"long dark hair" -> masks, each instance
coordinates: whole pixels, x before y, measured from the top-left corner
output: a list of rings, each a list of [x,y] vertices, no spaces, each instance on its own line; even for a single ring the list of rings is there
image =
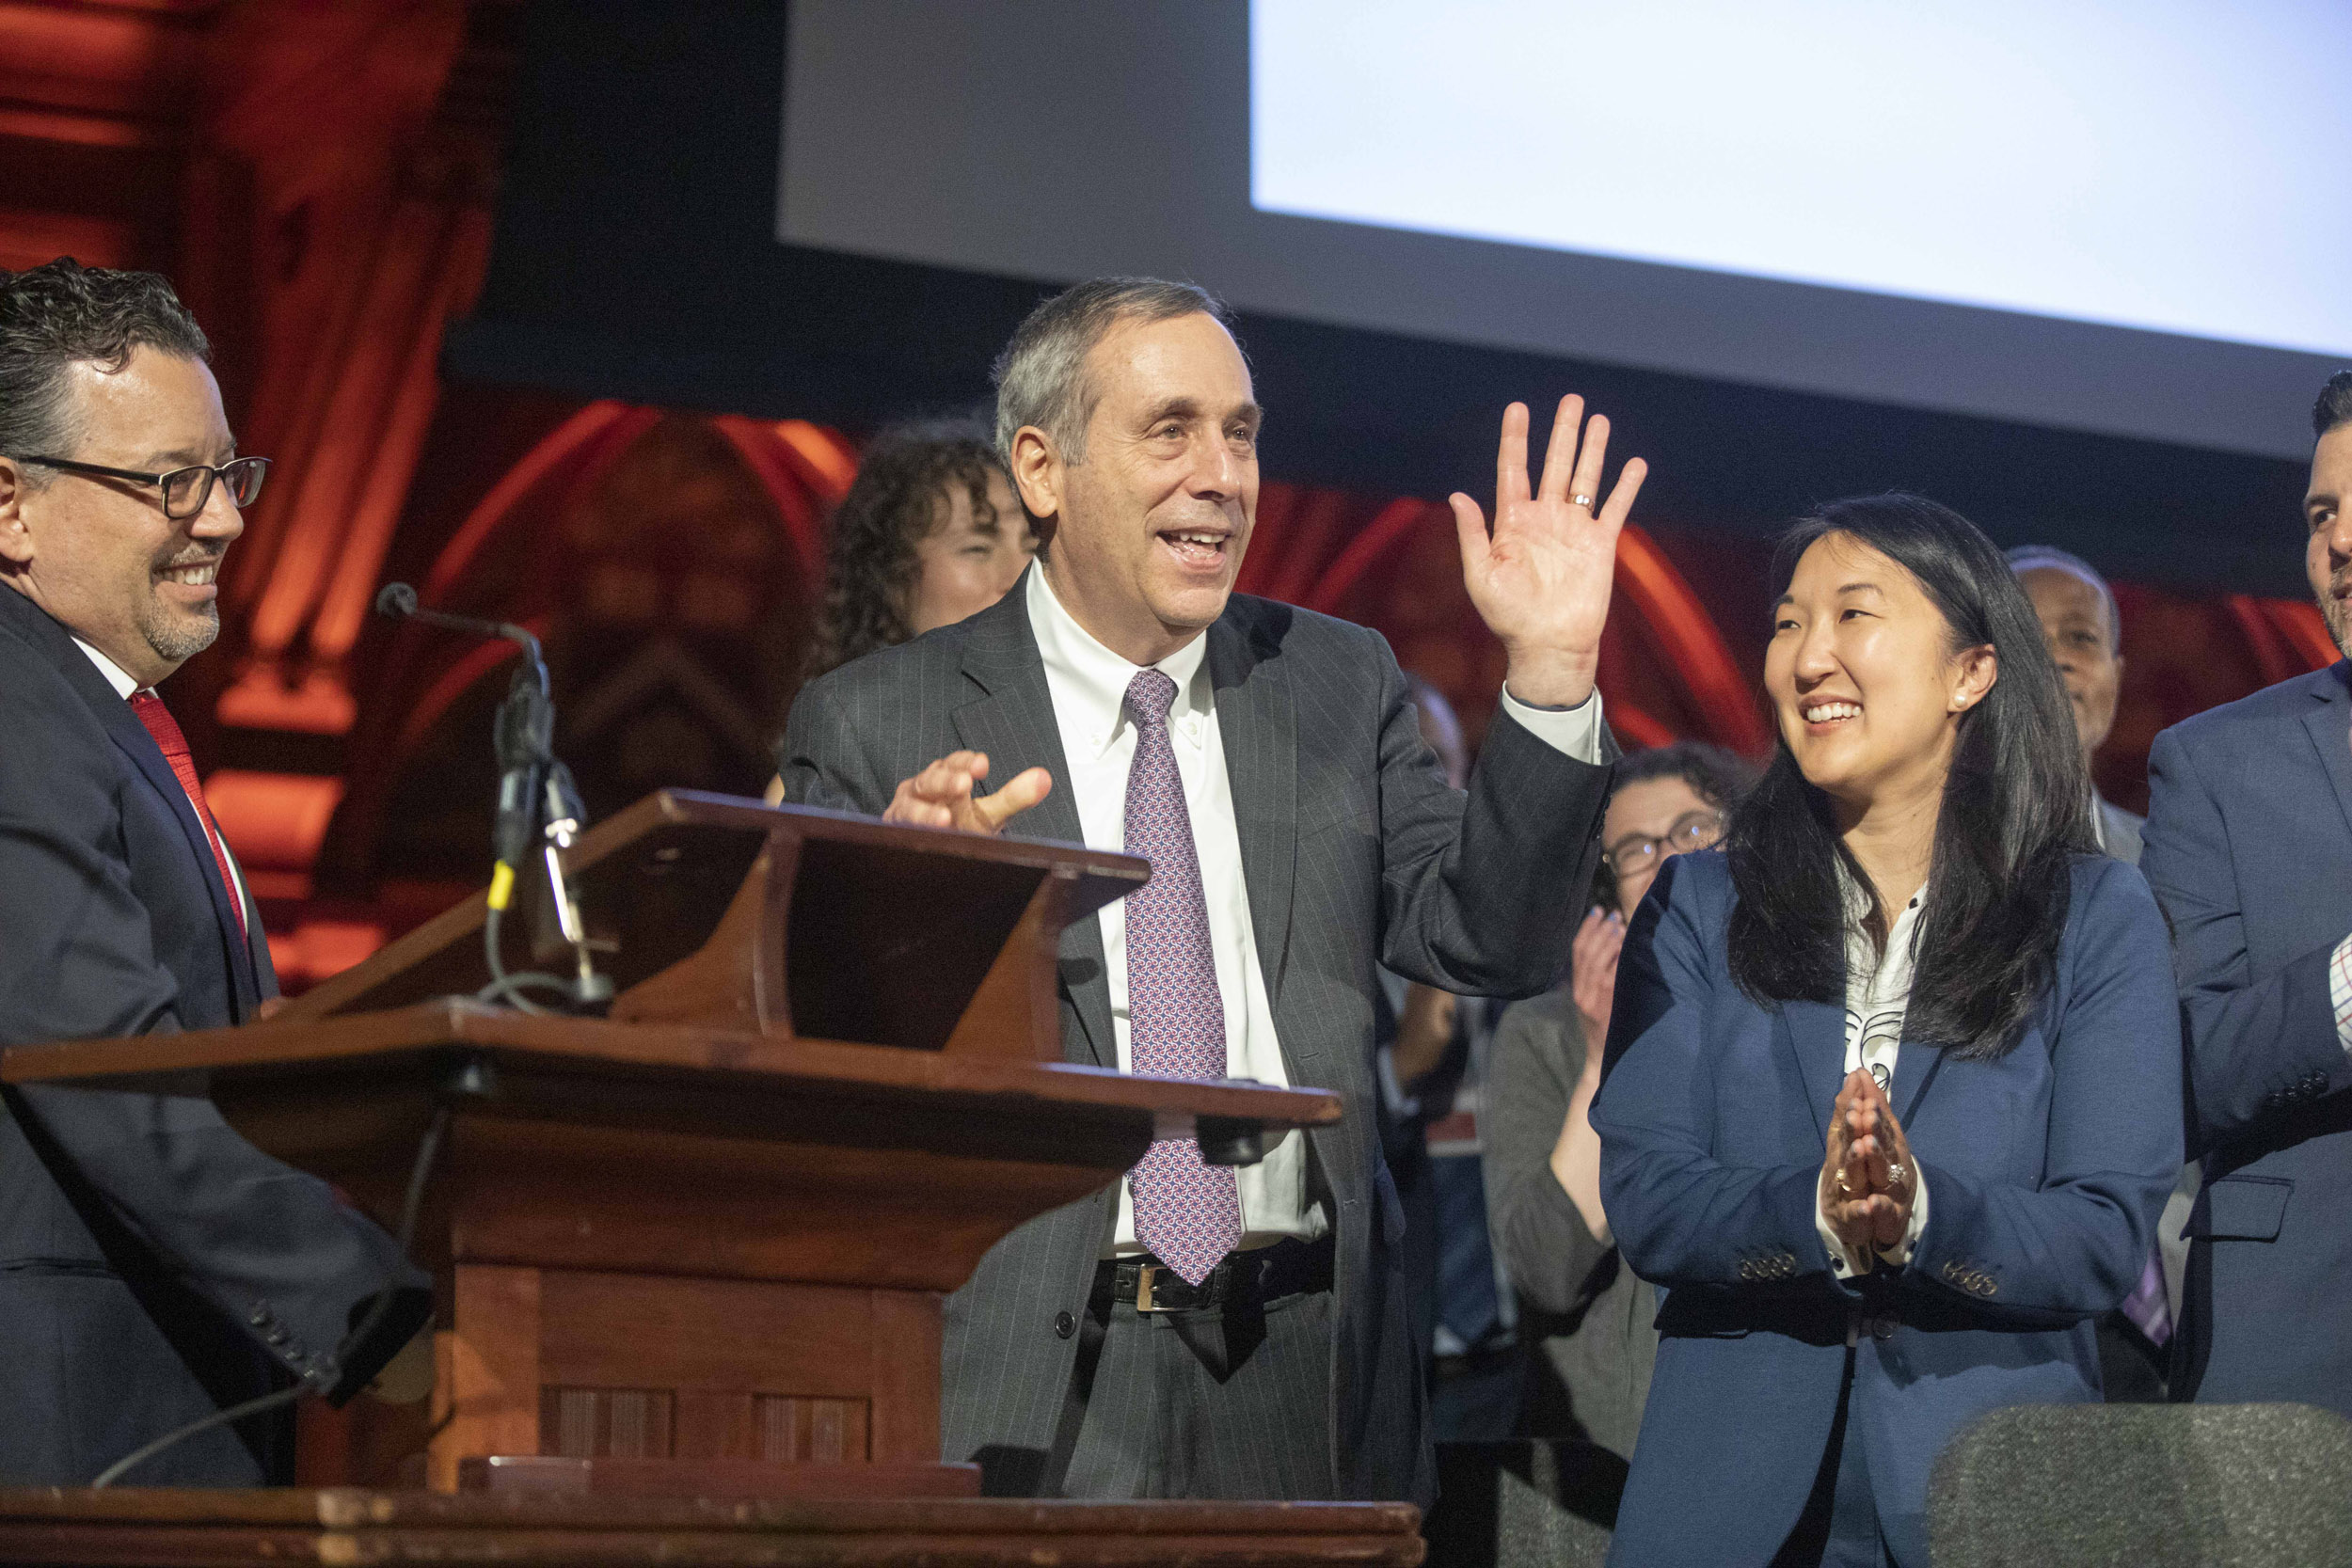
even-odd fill
[[[1916,579],[1948,625],[1951,652],[1990,644],[1998,662],[1994,686],[1962,716],[1937,822],[1904,1036],[1968,1059],[1999,1057],[2012,1048],[2051,981],[2069,904],[2072,856],[2097,852],[2089,816],[2089,784],[2068,702],[2032,607],[1996,546],[1963,516],[1921,497],[1895,494],[1834,502],[1793,525],[1775,551],[1774,580],[1785,588],[1805,548],[1836,531],[1899,562]],[[1826,794],[1805,781],[1784,737],[1761,781],[1734,812],[1724,842],[1737,895],[1729,929],[1731,974],[1756,1002],[1839,1000],[1845,985],[1845,912],[1836,868],[1840,861],[1870,900],[1869,930],[1883,947],[1890,922],[1869,879],[1838,837]]]
[[[979,522],[1027,529],[1025,515],[998,516],[989,497],[989,477],[1003,472],[986,428],[972,420],[947,420],[895,425],[877,436],[863,454],[858,473],[831,519],[825,586],[805,670],[810,679],[868,653],[904,641],[911,634],[908,615],[918,566],[915,546],[941,526],[939,504],[952,485],[963,485]]]

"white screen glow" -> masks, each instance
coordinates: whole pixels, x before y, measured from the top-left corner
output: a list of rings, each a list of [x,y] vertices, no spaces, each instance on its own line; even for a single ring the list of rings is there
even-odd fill
[[[1253,0],[1250,9],[1251,201],[1263,211],[1792,280],[2316,353],[2352,354],[2352,0],[1802,0],[1772,6],[1747,0]]]

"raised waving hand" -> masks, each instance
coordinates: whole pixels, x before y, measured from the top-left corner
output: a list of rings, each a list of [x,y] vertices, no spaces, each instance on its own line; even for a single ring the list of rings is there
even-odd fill
[[[1589,696],[1612,590],[1616,543],[1647,471],[1642,458],[1628,460],[1603,503],[1598,499],[1610,429],[1605,416],[1583,420],[1583,399],[1570,394],[1559,404],[1539,483],[1531,488],[1528,462],[1529,409],[1515,402],[1504,412],[1498,458],[1497,495],[1492,528],[1476,501],[1462,492],[1450,497],[1463,556],[1466,586],[1475,608],[1509,655],[1508,689],[1519,701],[1545,706],[1577,706]]]

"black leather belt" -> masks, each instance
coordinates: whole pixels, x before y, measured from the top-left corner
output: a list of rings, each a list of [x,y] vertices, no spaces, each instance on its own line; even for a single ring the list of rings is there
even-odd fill
[[[1121,1303],[1135,1306],[1139,1312],[1159,1312],[1255,1305],[1290,1295],[1332,1290],[1334,1279],[1334,1238],[1328,1234],[1311,1243],[1290,1239],[1261,1249],[1231,1254],[1195,1287],[1154,1259],[1147,1256],[1100,1261],[1089,1306]]]

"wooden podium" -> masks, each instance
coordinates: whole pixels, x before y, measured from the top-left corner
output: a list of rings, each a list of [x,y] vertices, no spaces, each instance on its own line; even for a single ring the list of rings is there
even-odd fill
[[[436,1277],[438,1368],[428,1469],[430,1487],[713,1497],[951,1497],[977,1493],[976,1469],[940,1464],[941,1299],[1017,1224],[1114,1181],[1157,1135],[1197,1134],[1213,1160],[1248,1161],[1283,1131],[1338,1118],[1330,1093],[1127,1076],[1062,1063],[1057,987],[1058,932],[1146,879],[1144,861],[1079,847],[953,834],[672,790],[651,796],[584,835],[568,857],[619,992],[605,1020],[538,1017],[465,1000],[486,981],[480,898],[452,910],[260,1024],[238,1029],[15,1049],[0,1064],[8,1081],[78,1080],[201,1067],[227,1117],[259,1147],[331,1182],[390,1225],[422,1133],[441,1105],[451,1114],[415,1247]],[[519,929],[507,964],[531,964]]]

